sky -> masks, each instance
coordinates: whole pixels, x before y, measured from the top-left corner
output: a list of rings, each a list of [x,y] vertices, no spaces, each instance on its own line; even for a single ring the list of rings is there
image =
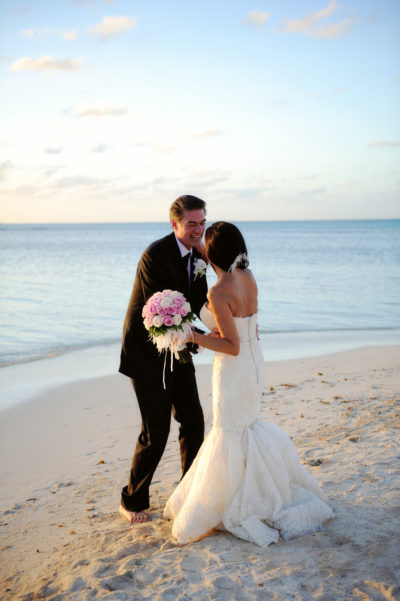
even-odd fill
[[[1,0],[0,13],[0,223],[122,222],[165,221],[171,202],[182,194],[193,194],[207,201],[209,219],[246,220],[371,219],[400,218],[400,3],[396,0],[242,0]]]

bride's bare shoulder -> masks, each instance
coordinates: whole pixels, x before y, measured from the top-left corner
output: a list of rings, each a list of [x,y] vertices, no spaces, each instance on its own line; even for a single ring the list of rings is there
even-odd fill
[[[242,282],[245,282],[246,287],[249,286],[252,288],[257,289],[257,283],[253,274],[249,268],[242,270],[237,270],[240,274],[240,275]]]
[[[229,291],[225,285],[221,282],[217,282],[208,290],[207,297],[210,303],[215,305],[215,303],[227,302],[229,295]]]

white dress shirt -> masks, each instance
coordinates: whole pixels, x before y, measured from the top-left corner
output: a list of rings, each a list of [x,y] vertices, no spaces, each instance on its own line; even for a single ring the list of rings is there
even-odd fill
[[[190,280],[191,272],[191,260],[192,250],[188,250],[180,241],[177,237],[176,234],[175,236],[182,258],[186,256],[187,254],[191,254],[190,255],[187,265],[187,268],[189,280]]]

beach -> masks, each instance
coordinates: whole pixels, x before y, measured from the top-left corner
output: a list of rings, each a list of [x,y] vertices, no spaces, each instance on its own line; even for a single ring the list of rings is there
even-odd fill
[[[131,526],[117,514],[121,487],[126,483],[131,457],[139,430],[140,419],[129,380],[119,374],[94,377],[47,388],[35,397],[3,410],[1,414],[1,595],[3,600],[65,599],[166,600],[321,600],[343,601],[351,599],[390,601],[400,598],[400,386],[400,346],[374,346],[318,357],[267,363],[261,417],[278,425],[293,438],[301,460],[321,484],[336,515],[320,532],[261,548],[221,532],[182,547],[173,545],[170,536],[171,523],[162,517],[164,504],[181,476],[176,424],[173,420],[167,448],[153,480],[149,523]],[[196,372],[208,431],[212,423],[211,365],[197,365]]]
[[[0,601],[400,601],[400,325],[399,96],[400,2],[273,2],[254,5],[247,2],[130,2],[126,0],[4,1],[0,2],[2,92],[0,186]],[[209,345],[228,354],[213,377],[223,399],[216,409],[213,429],[212,366],[214,351],[200,347],[206,338],[190,337],[201,344],[193,359],[208,440],[195,466],[197,486],[182,494],[189,505],[210,517],[212,501],[219,499],[232,518],[229,532],[217,528],[197,542],[178,546],[163,511],[181,479],[181,464],[193,456],[193,439],[180,445],[190,422],[199,433],[199,412],[192,380],[175,393],[175,411],[184,423],[181,434],[173,417],[165,451],[151,481],[149,522],[132,525],[119,513],[122,489],[128,484],[132,459],[141,429],[141,416],[131,381],[119,372],[151,374],[137,391],[149,433],[140,442],[165,434],[167,416],[158,403],[174,358],[165,356],[164,373],[157,375],[156,352],[145,340],[172,327],[180,329],[185,319],[207,334],[215,322],[200,316],[207,301],[222,339]],[[188,304],[166,308],[151,322],[144,308],[156,292],[181,292]],[[259,542],[260,519],[272,520],[274,542],[264,548],[235,537],[243,525]],[[299,489],[300,482],[319,493],[313,474],[333,511]],[[143,461],[146,470],[157,452],[154,445]],[[300,531],[308,534],[286,541],[282,535]],[[306,474],[299,466],[288,436],[293,441]]]

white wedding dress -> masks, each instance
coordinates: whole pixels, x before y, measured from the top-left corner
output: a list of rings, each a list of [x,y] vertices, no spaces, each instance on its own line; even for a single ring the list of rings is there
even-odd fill
[[[215,528],[227,530],[241,539],[263,546],[278,541],[280,535],[286,539],[323,529],[321,523],[334,516],[315,478],[305,470],[289,437],[275,424],[262,421],[260,416],[265,367],[260,344],[256,335],[257,314],[247,317],[234,317],[240,340],[240,351],[237,357],[215,352],[212,379],[213,403],[213,425],[190,468],[169,499],[163,516],[173,519],[172,536],[175,543],[182,544],[197,540]],[[204,305],[200,315],[202,320],[210,329],[216,326],[212,312]]]

